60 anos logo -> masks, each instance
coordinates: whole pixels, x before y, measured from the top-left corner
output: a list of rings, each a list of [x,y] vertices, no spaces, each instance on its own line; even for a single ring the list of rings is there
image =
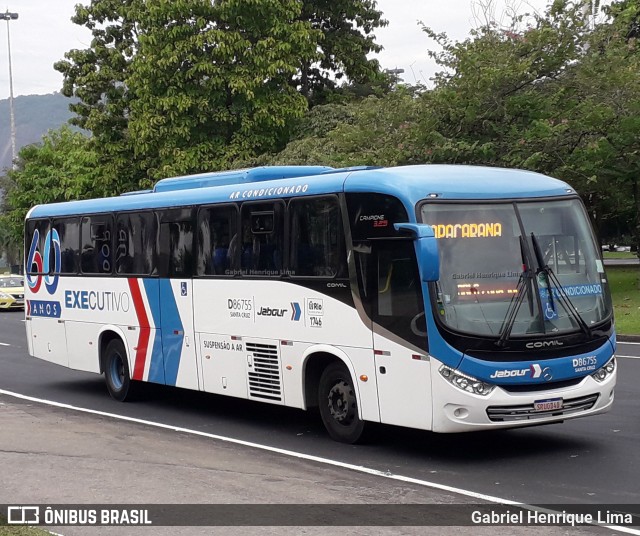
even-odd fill
[[[42,254],[38,249],[40,234],[36,228],[33,236],[27,260],[27,273],[26,278],[28,286],[33,293],[38,293],[44,280],[46,290],[51,296],[55,293],[58,286],[61,263],[61,248],[59,235],[56,229],[48,230],[44,243],[44,250]],[[45,317],[60,318],[61,308],[59,301],[43,300],[27,300],[27,315]],[[52,274],[43,275],[43,272],[49,272],[52,267]]]
[[[59,279],[59,274],[61,266],[61,247],[59,235],[57,229],[52,229],[48,231],[44,241],[44,251],[42,255],[38,249],[40,234],[38,228],[34,232],[29,252],[27,264],[27,274],[26,278],[29,287],[33,293],[38,293],[44,278],[45,287],[49,294],[54,294],[57,288]],[[51,255],[53,255],[53,274],[42,275],[43,272],[48,272],[51,265]],[[37,272],[35,275],[30,272]]]

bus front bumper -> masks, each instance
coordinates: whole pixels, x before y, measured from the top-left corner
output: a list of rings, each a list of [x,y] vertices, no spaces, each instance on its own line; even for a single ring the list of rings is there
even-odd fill
[[[538,386],[535,391],[518,392],[510,391],[498,385],[486,397],[464,391],[448,382],[439,372],[440,363],[432,358],[433,420],[433,431],[447,433],[512,428],[555,423],[575,418],[603,413],[609,410],[613,403],[617,369],[602,382],[598,382],[589,374],[573,386],[541,390]],[[547,403],[554,406],[561,405],[552,409],[537,409]]]

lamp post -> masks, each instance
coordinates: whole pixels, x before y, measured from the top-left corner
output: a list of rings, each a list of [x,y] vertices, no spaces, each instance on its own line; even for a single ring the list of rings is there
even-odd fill
[[[16,130],[15,126],[14,103],[12,77],[11,48],[10,47],[10,36],[9,21],[18,19],[18,13],[10,13],[8,10],[4,13],[0,13],[0,19],[3,19],[7,21],[7,32],[8,54],[9,76],[10,96],[9,100],[10,114],[11,141],[12,151],[12,166],[15,170],[17,154],[16,153]]]
[[[404,73],[404,69],[399,68],[396,68],[392,69],[386,69],[383,71],[387,74],[391,75],[394,84],[397,84],[399,80],[399,75]]]

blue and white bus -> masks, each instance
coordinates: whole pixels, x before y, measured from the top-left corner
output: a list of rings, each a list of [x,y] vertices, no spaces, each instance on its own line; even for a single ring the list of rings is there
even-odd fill
[[[533,172],[468,166],[421,165],[408,167],[335,169],[321,166],[278,166],[161,179],[152,190],[104,199],[67,202],[33,207],[26,218],[26,325],[30,355],[74,369],[104,374],[110,395],[122,401],[142,382],[151,382],[303,409],[317,408],[330,435],[338,441],[356,442],[369,421],[442,432],[458,432],[545,424],[606,412],[613,403],[616,377],[614,325],[610,295],[600,251],[583,204],[568,184]]]

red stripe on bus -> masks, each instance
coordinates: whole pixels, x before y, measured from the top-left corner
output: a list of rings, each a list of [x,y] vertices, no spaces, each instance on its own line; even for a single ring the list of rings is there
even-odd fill
[[[148,319],[141,293],[138,280],[131,277],[128,281],[136,313],[140,327],[140,332],[137,345],[133,376],[133,380],[143,380],[148,344],[150,336],[150,328]]]

